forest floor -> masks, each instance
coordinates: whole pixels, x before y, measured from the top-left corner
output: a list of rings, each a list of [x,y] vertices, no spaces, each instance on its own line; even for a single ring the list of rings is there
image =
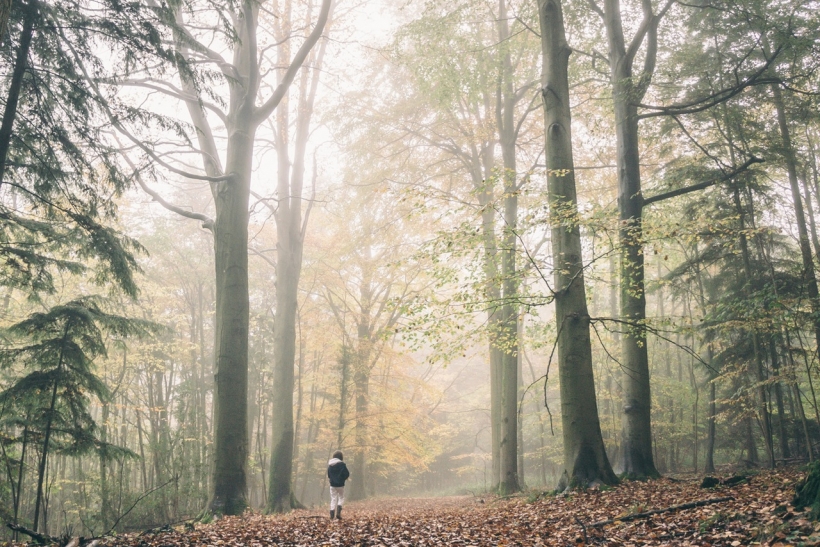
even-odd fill
[[[756,544],[777,546],[792,545],[820,546],[820,523],[812,523],[791,506],[795,485],[805,474],[800,468],[787,468],[756,473],[740,484],[701,489],[701,477],[677,479],[664,478],[645,482],[626,482],[615,488],[573,493],[565,496],[539,496],[537,492],[509,498],[471,496],[421,499],[382,499],[345,505],[342,521],[329,521],[327,510],[303,510],[280,516],[250,514],[240,517],[226,517],[216,522],[191,528],[105,539],[104,545],[137,547],[230,546],[260,547],[267,546],[481,546],[672,545],[735,546]],[[730,497],[734,499],[627,520],[628,516],[687,503]],[[624,519],[605,525],[595,524],[609,519]]]

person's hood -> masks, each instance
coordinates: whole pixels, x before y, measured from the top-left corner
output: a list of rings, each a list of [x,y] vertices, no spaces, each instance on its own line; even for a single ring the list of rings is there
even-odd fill
[[[332,466],[342,462],[343,461],[337,458],[331,458],[328,463],[328,466]]]

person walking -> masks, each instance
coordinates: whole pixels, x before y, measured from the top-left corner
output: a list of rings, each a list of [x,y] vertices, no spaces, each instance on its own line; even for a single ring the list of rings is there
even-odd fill
[[[345,482],[350,476],[349,470],[343,460],[343,453],[340,451],[335,451],[328,463],[328,469],[327,474],[330,486],[330,519],[341,519],[342,508],[344,501],[344,488]]]

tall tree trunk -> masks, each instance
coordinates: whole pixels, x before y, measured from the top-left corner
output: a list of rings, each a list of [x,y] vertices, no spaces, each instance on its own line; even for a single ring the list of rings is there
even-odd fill
[[[247,507],[248,407],[248,345],[249,323],[248,266],[248,203],[256,129],[277,109],[303,63],[323,33],[333,0],[323,0],[316,23],[295,55],[283,65],[284,71],[274,92],[261,106],[257,106],[260,75],[257,46],[258,4],[247,0],[239,5],[231,71],[227,79],[230,91],[226,119],[227,142],[225,168],[221,168],[220,153],[195,83],[181,70],[183,91],[192,98],[184,100],[195,129],[204,169],[209,178],[215,203],[216,217],[212,225],[214,235],[216,308],[215,313],[214,369],[215,385],[213,408],[214,418],[214,440],[210,510],[216,513],[239,514]],[[272,461],[283,462],[282,472],[270,484],[284,485],[289,499],[292,440],[292,399],[293,353],[285,344],[276,359],[291,357],[290,383],[280,389],[292,391],[278,399],[276,409],[286,413],[281,420],[275,420],[279,437],[275,438]],[[296,314],[286,305],[290,298],[278,292],[287,292],[294,281],[292,268],[286,262],[292,254],[289,230],[282,230],[277,218],[280,242],[280,274],[284,280],[277,291],[277,300],[283,298],[281,310],[284,316]],[[188,57],[189,45],[181,39],[176,45],[182,57]],[[280,208],[288,209],[291,192],[280,193]],[[182,10],[176,12],[177,24],[184,25]],[[286,336],[288,329],[277,327],[277,336]],[[295,200],[301,208],[301,193],[294,191]],[[279,372],[287,382],[288,372]],[[288,31],[285,42],[292,38]]]
[[[619,0],[604,0],[603,16],[609,45],[609,58],[617,143],[618,203],[620,220],[619,239],[621,247],[620,291],[621,319],[626,323],[622,338],[622,363],[629,373],[624,376],[624,399],[622,468],[627,477],[641,478],[658,476],[653,457],[651,426],[651,399],[646,331],[646,299],[644,285],[644,257],[643,253],[641,173],[640,174],[637,104],[644,94],[654,69],[658,17],[652,14],[651,3],[643,1],[645,34],[648,38],[645,68],[638,82],[633,81],[633,63],[637,48],[643,40],[643,36],[636,36],[627,48],[625,43]]]
[[[774,458],[770,414],[768,408],[768,400],[765,382],[765,377],[762,350],[757,329],[753,327],[750,332],[752,340],[754,363],[754,373],[757,379],[759,400],[758,405],[759,419],[769,460],[769,466],[774,467]],[[739,241],[747,286],[755,276],[751,264],[751,259],[745,232],[746,221],[745,220],[746,212],[741,203],[739,190],[736,185],[733,189],[733,197],[735,206],[739,219]],[[748,293],[748,287],[743,289]]]
[[[220,186],[215,195],[217,216],[214,229],[216,296],[215,331],[214,456],[213,491],[210,507],[215,513],[240,514],[247,507],[247,469],[248,444],[247,431],[249,309],[247,235],[249,188],[253,143],[252,137],[246,132],[237,130],[231,135],[227,169],[231,172],[241,172],[246,174],[242,179]]]
[[[787,168],[794,208],[803,268],[802,276],[807,292],[812,311],[813,323],[816,344],[815,353],[820,349],[820,295],[814,269],[814,265],[797,174],[797,164],[792,143],[781,90],[779,84],[773,84],[771,88],[776,109],[784,156]]]
[[[712,372],[709,379],[709,394],[707,424],[707,439],[704,470],[705,473],[711,473],[715,472],[714,459],[716,432],[716,376]],[[711,350],[709,350],[710,356],[709,362],[711,363]]]
[[[353,379],[355,390],[355,447],[351,469],[352,482],[350,492],[350,500],[361,500],[367,496],[367,455],[371,447],[369,431],[369,395],[373,330],[371,320],[373,296],[372,289],[371,250],[371,241],[368,223],[364,240],[361,245],[364,260],[362,268],[362,277],[359,289],[357,329],[357,349],[355,358]]]
[[[250,61],[256,53],[248,29],[255,29],[258,9],[249,2],[243,2],[242,15],[248,24],[242,25],[237,46],[234,51],[234,63],[242,77],[231,85],[230,103],[233,116],[229,117],[227,151],[225,172],[233,174],[232,180],[212,184],[216,213],[214,225],[215,279],[216,296],[214,353],[215,357],[213,489],[209,506],[217,514],[241,514],[247,506],[248,410],[248,352],[249,318],[248,261],[248,210],[254,141],[257,124],[254,119],[254,101],[248,98],[257,96]]]
[[[310,208],[302,215],[306,152],[318,82],[327,41],[323,41],[317,52],[312,52],[313,71],[303,70],[300,83],[292,165],[290,155],[288,92],[284,95],[277,111],[276,149],[278,162],[277,185],[278,207],[275,213],[277,232],[276,312],[274,333],[273,424],[270,478],[267,510],[271,512],[284,512],[299,505],[292,492],[292,480],[294,437],[293,397],[298,287],[301,271],[304,239]],[[288,37],[291,32],[291,4],[288,2],[279,33],[283,38],[278,51],[280,66],[288,67],[297,62],[292,59]],[[326,20],[331,17],[332,1],[324,0],[316,26],[306,38],[306,42],[324,28]],[[313,14],[309,8],[303,29],[307,35]]]
[[[770,354],[772,365],[772,370],[776,380],[774,384],[776,405],[778,413],[778,433],[781,457],[788,460],[791,456],[789,448],[789,440],[787,432],[788,431],[783,400],[782,387],[782,382],[780,378],[780,370],[779,359],[775,337],[771,335],[769,343]]]
[[[557,332],[557,349],[561,397],[564,451],[563,471],[559,489],[578,486],[583,487],[596,480],[610,485],[618,482],[608,460],[600,428],[594,382],[590,333],[590,318],[587,310],[582,251],[578,216],[571,134],[571,122],[568,77],[568,62],[571,51],[566,41],[560,0],[538,0],[543,60],[542,81],[546,135],[546,158],[552,231]]]
[[[494,145],[488,142],[482,158],[477,155],[472,156],[473,166],[471,173],[481,212],[481,230],[483,250],[482,263],[485,297],[490,304],[487,309],[487,319],[490,384],[491,474],[491,482],[493,491],[498,488],[500,481],[501,399],[501,377],[503,354],[500,331],[501,319],[501,289],[498,277],[498,249],[495,222],[494,195],[493,159],[490,152]]]
[[[276,313],[274,332],[274,348],[273,403],[273,423],[268,508],[269,512],[285,512],[292,508],[292,492],[291,488],[294,438],[293,401],[295,346],[295,328],[298,288],[301,265],[301,241],[298,234],[293,233],[292,222],[284,222],[289,215],[302,215],[293,211],[284,211],[282,204],[291,200],[287,189],[280,186],[280,209],[277,221],[278,240],[277,245]],[[297,201],[297,208],[302,205]]]
[[[24,77],[28,64],[28,57],[34,29],[34,23],[37,17],[39,4],[38,0],[29,0],[26,6],[22,32],[19,38],[19,44],[3,114],[2,123],[0,123],[0,183],[2,185],[8,157],[14,123],[16,119],[18,105]],[[4,34],[5,21],[0,27]],[[0,41],[4,38],[0,34]]]
[[[108,457],[106,449],[99,451],[100,473],[100,492],[101,496],[100,517],[102,522],[103,530],[106,531],[109,529],[109,511],[110,513],[109,500],[108,471]],[[100,429],[100,441],[104,444],[108,442],[108,422],[110,410],[107,401],[102,406]]]
[[[24,476],[26,451],[28,446],[28,434],[29,432],[28,425],[26,425],[23,432],[20,464],[18,469],[17,486],[17,495],[14,500],[14,524],[19,524],[19,512],[21,504],[22,488]],[[16,541],[19,532],[15,531],[14,536]],[[30,416],[27,416],[27,423],[30,419]]]
[[[488,310],[490,393],[491,449],[492,489],[496,491],[500,482],[501,397],[501,376],[503,356],[500,339],[500,309],[498,305],[501,299],[501,290],[498,283],[497,256],[494,210],[490,205],[492,200],[492,179],[488,178],[483,183],[483,187],[479,194],[479,202],[482,209],[482,236],[484,248],[484,272],[486,297],[491,304]]]
[[[503,210],[504,228],[502,237],[503,245],[501,256],[503,302],[501,312],[501,328],[503,348],[501,380],[501,405],[500,474],[499,493],[509,494],[520,490],[517,464],[518,460],[518,344],[518,282],[516,270],[518,192],[516,158],[516,140],[514,114],[516,101],[513,86],[513,72],[509,50],[510,34],[506,0],[499,0],[498,32],[500,47],[500,65],[496,113],[503,164]]]
[[[524,394],[523,375],[523,353],[520,347],[517,356],[517,398],[521,403],[521,408],[517,415],[517,467],[520,487],[526,490],[525,470],[524,463],[525,455],[523,423],[524,419],[524,407],[522,398]],[[523,331],[523,319],[519,318],[517,329],[519,333]]]
[[[60,378],[62,373],[64,353],[66,348],[68,332],[68,325],[66,325],[55,376],[44,434],[40,460],[38,467],[38,472],[34,519],[33,526],[34,532],[39,531],[39,519],[44,499],[44,492],[43,487],[45,476],[54,415],[56,408],[57,396]]]
[[[300,440],[303,418],[303,404],[304,394],[303,383],[305,363],[304,346],[304,341],[302,335],[302,323],[301,314],[297,308],[297,327],[299,331],[299,335],[297,336],[298,350],[296,388],[297,397],[296,406],[296,412],[294,428],[294,438],[293,457],[294,461],[293,478],[294,483],[298,480],[299,474],[299,462]]]

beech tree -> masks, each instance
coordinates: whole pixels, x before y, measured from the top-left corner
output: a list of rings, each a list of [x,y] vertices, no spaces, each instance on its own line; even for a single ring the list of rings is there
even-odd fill
[[[442,239],[440,247],[452,251],[454,245],[465,246],[459,251],[468,254],[475,245],[482,249],[480,268],[483,280],[471,297],[487,316],[486,329],[489,356],[493,484],[502,492],[513,492],[519,490],[517,425],[518,377],[518,328],[520,275],[517,264],[521,230],[518,225],[519,197],[524,189],[531,166],[522,169],[518,166],[522,153],[521,135],[529,129],[534,106],[536,51],[528,42],[531,38],[522,25],[509,23],[514,17],[508,2],[502,0],[476,4],[469,2],[457,6],[430,4],[421,19],[406,26],[400,33],[395,45],[399,59],[411,78],[411,88],[422,93],[414,98],[432,107],[435,124],[425,118],[425,110],[403,110],[399,120],[387,122],[409,151],[421,146],[434,152],[431,170],[441,182],[424,178],[418,184],[420,192],[449,203],[454,200],[465,204],[465,213],[475,216],[481,230],[474,233],[461,224]],[[467,188],[450,184],[451,172],[439,166],[444,161],[463,174],[469,182]],[[420,55],[415,51],[416,43],[429,37],[441,39],[437,49]],[[472,48],[481,53],[455,56],[442,65],[440,57],[453,48],[459,51]],[[470,17],[481,17],[488,10],[494,13],[492,25],[472,26]]]
[[[107,112],[114,127],[143,154],[144,160],[165,169],[170,175],[208,183],[214,202],[215,218],[171,204],[138,177],[144,190],[165,207],[185,217],[201,221],[214,235],[216,305],[214,354],[215,402],[213,489],[209,508],[216,513],[239,514],[246,508],[248,441],[248,338],[249,334],[248,245],[249,200],[257,130],[278,108],[299,71],[324,32],[333,0],[322,0],[313,27],[290,58],[290,46],[276,59],[267,58],[265,14],[255,2],[247,1],[236,7],[209,6],[204,12],[183,4],[152,6],[165,31],[173,37],[178,82],[156,77],[150,67],[112,79],[117,85],[157,91],[185,105],[193,132],[190,138],[191,147],[165,151],[132,124],[117,117],[109,100]],[[292,456],[292,407],[280,408],[284,439],[291,435],[291,441],[275,441],[281,453],[276,459],[284,474],[277,478],[277,485],[290,484],[289,462]],[[288,312],[293,291],[287,288],[299,279],[297,271],[281,277],[283,334],[289,341],[282,349],[293,348],[293,314]],[[287,58],[287,68],[279,71],[275,86],[266,98],[262,98],[265,71]],[[302,226],[298,220],[283,222],[280,244],[285,245]],[[213,78],[227,87],[228,99],[222,103],[205,84]],[[282,372],[283,389],[292,389],[293,352],[281,354],[292,370]],[[183,155],[194,151],[201,159],[201,171],[190,169]],[[216,17],[226,23],[224,27],[199,26],[200,18]],[[220,147],[214,123],[223,124],[226,139],[224,148]],[[144,122],[158,119],[154,114],[136,111],[133,117]],[[287,189],[279,198],[300,201],[300,192]],[[232,60],[223,57],[222,46],[231,50]],[[181,128],[176,121],[163,121],[168,125]],[[285,496],[290,504],[290,489],[287,485]],[[296,251],[291,260],[299,259]]]
[[[587,309],[583,259],[575,182],[575,169],[572,151],[570,99],[568,77],[568,64],[571,51],[565,37],[561,0],[538,0],[543,60],[541,91],[544,103],[544,122],[546,142],[546,165],[548,182],[554,282],[553,294],[556,308],[557,349],[560,380],[564,449],[563,472],[558,487],[559,491],[569,487],[585,487],[595,481],[614,485],[618,480],[611,467],[605,450],[599,421],[593,372],[589,313]]]
[[[304,207],[304,192],[308,143],[319,81],[322,72],[327,40],[323,40],[319,46],[311,51],[307,59],[310,69],[303,70],[299,81],[294,134],[291,138],[289,94],[285,94],[282,105],[277,112],[274,135],[277,158],[277,179],[276,206],[272,207],[277,226],[276,263],[276,311],[274,329],[274,413],[268,506],[269,511],[282,512],[297,506],[291,488],[294,434],[293,411],[294,366],[296,354],[297,299],[305,236],[313,202]],[[289,3],[283,14],[276,22],[276,36],[279,42],[278,61],[283,67],[293,64],[289,36],[296,30],[291,7]],[[312,189],[313,197],[316,191],[317,164],[314,154]],[[325,20],[332,18],[333,2],[329,10],[323,14]],[[304,20],[308,23],[313,16],[309,8]],[[293,148],[291,157],[291,140]]]

